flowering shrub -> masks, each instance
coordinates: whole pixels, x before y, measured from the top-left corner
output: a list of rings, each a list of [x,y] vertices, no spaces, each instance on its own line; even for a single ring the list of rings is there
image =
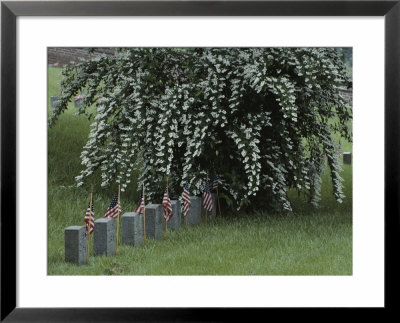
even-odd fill
[[[352,116],[351,108],[341,96],[338,89],[349,81],[340,50],[331,48],[132,48],[119,50],[112,56],[101,56],[64,68],[60,99],[49,122],[51,127],[66,108],[69,101],[80,91],[85,90],[84,104],[78,111],[84,114],[92,104],[96,104],[88,140],[81,154],[84,169],[76,179],[79,186],[97,169],[101,170],[103,187],[115,182],[120,183],[123,191],[130,182],[133,170],[139,170],[138,186],[144,181],[148,201],[162,193],[165,177],[169,178],[171,196],[176,197],[181,194],[186,180],[190,185],[192,195],[201,194],[207,173],[216,171],[221,178],[220,190],[231,206],[239,208],[250,203],[255,205],[262,200],[270,202],[281,210],[292,210],[287,194],[289,188],[294,187],[299,191],[307,191],[313,204],[318,205],[323,166],[326,159],[330,168],[334,194],[338,202],[342,201],[343,195],[337,144],[332,135],[335,131],[348,140],[352,140],[348,124]]]

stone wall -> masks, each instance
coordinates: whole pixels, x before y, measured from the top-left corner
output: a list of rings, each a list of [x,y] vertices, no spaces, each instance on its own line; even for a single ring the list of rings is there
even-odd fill
[[[353,90],[351,89],[341,88],[340,91],[341,95],[352,105],[353,95]]]
[[[88,48],[75,47],[48,47],[48,65],[55,66],[63,66],[68,65],[72,62],[77,62],[81,58],[88,58],[96,56],[102,54],[112,55],[115,50],[112,48],[96,48],[93,53],[89,54]]]

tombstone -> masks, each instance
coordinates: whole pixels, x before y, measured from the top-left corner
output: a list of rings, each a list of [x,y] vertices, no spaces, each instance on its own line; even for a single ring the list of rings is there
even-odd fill
[[[88,240],[85,234],[85,226],[70,226],[65,229],[65,261],[79,265],[86,264],[87,252],[87,244]]]
[[[174,230],[180,228],[181,224],[181,212],[180,201],[178,200],[171,200],[173,215],[169,222],[168,223],[168,228],[172,230]]]
[[[83,96],[81,95],[77,96],[74,99],[74,106],[75,108],[79,108],[83,106]]]
[[[145,208],[145,219],[146,237],[148,237],[156,239],[162,239],[163,224],[164,220],[163,213],[163,209],[161,204],[148,204]]]
[[[201,223],[202,200],[202,198],[197,196],[193,196],[189,199],[191,200],[191,204],[187,215],[188,219],[188,224],[191,225],[195,225]]]
[[[51,96],[50,98],[51,104],[51,108],[54,109],[55,109],[56,105],[56,103],[61,99],[57,96]]]
[[[80,91],[82,92],[78,95],[74,97],[74,106],[75,108],[79,108],[83,106],[83,102],[85,95],[84,91]]]
[[[143,244],[143,215],[135,212],[128,212],[123,214],[121,218],[122,232],[122,244],[137,246]]]
[[[108,256],[116,254],[116,219],[108,218],[100,218],[95,221],[94,232],[94,255],[104,255]]]
[[[215,193],[211,193],[212,199],[212,211],[207,213],[207,215],[208,219],[213,218],[215,218],[217,211],[218,206],[217,203],[217,194]],[[205,216],[206,209],[203,206],[203,197],[202,199],[202,216]]]
[[[344,164],[348,164],[350,165],[352,161],[352,153],[350,152],[344,152],[343,155],[343,162]]]

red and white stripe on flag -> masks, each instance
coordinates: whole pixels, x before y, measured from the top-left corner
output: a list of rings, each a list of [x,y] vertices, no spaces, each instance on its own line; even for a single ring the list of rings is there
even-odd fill
[[[106,213],[104,217],[107,218],[116,218],[121,211],[120,205],[119,203],[111,209],[109,208]]]
[[[89,232],[89,235],[93,233],[94,231],[94,218],[93,205],[92,208],[92,212],[90,209],[90,205],[89,205],[86,211],[84,218],[84,222],[86,223],[85,227],[86,233]]]
[[[213,209],[212,201],[212,197],[210,192],[204,192],[203,197],[203,206],[207,211],[211,212]]]
[[[212,197],[210,191],[209,183],[207,179],[205,186],[203,197],[203,206],[207,211],[211,212],[213,209],[212,201]]]
[[[172,210],[172,206],[171,201],[169,197],[167,192],[165,192],[164,195],[162,203],[162,205],[164,209],[164,217],[168,222],[172,217],[173,213]]]
[[[108,208],[104,217],[105,218],[116,218],[121,211],[121,208],[120,203],[118,199],[118,193],[116,192]]]
[[[182,198],[183,198],[184,210],[184,216],[186,216],[188,214],[191,203],[190,198],[190,194],[188,190],[187,186],[186,186],[183,193]]]
[[[144,199],[142,198],[141,197],[138,205],[134,212],[137,213],[138,213],[142,214],[144,211]]]

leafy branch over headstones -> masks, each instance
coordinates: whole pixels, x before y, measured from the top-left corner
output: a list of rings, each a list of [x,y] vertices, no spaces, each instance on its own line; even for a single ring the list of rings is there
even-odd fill
[[[343,197],[337,144],[333,138],[335,131],[350,142],[352,136],[348,124],[352,117],[351,108],[341,96],[339,88],[350,83],[340,50],[333,48],[133,48],[119,50],[112,56],[104,55],[64,68],[60,98],[49,121],[51,127],[74,96],[85,88],[85,100],[78,113],[86,113],[89,106],[96,103],[88,140],[81,153],[81,159],[85,169],[76,177],[78,185],[82,185],[97,169],[101,170],[103,187],[117,181],[123,190],[129,185],[134,169],[139,170],[138,184],[144,181],[149,201],[161,195],[165,178],[170,177],[170,195],[179,196],[186,181],[190,182],[190,190],[194,196],[202,191],[207,172],[216,171],[221,177],[224,195],[232,206],[239,208],[250,203],[254,206],[266,200],[281,210],[292,210],[287,195],[290,186],[309,193],[311,202],[316,205],[319,199],[322,169],[326,157],[330,168],[335,198],[340,203]]]

